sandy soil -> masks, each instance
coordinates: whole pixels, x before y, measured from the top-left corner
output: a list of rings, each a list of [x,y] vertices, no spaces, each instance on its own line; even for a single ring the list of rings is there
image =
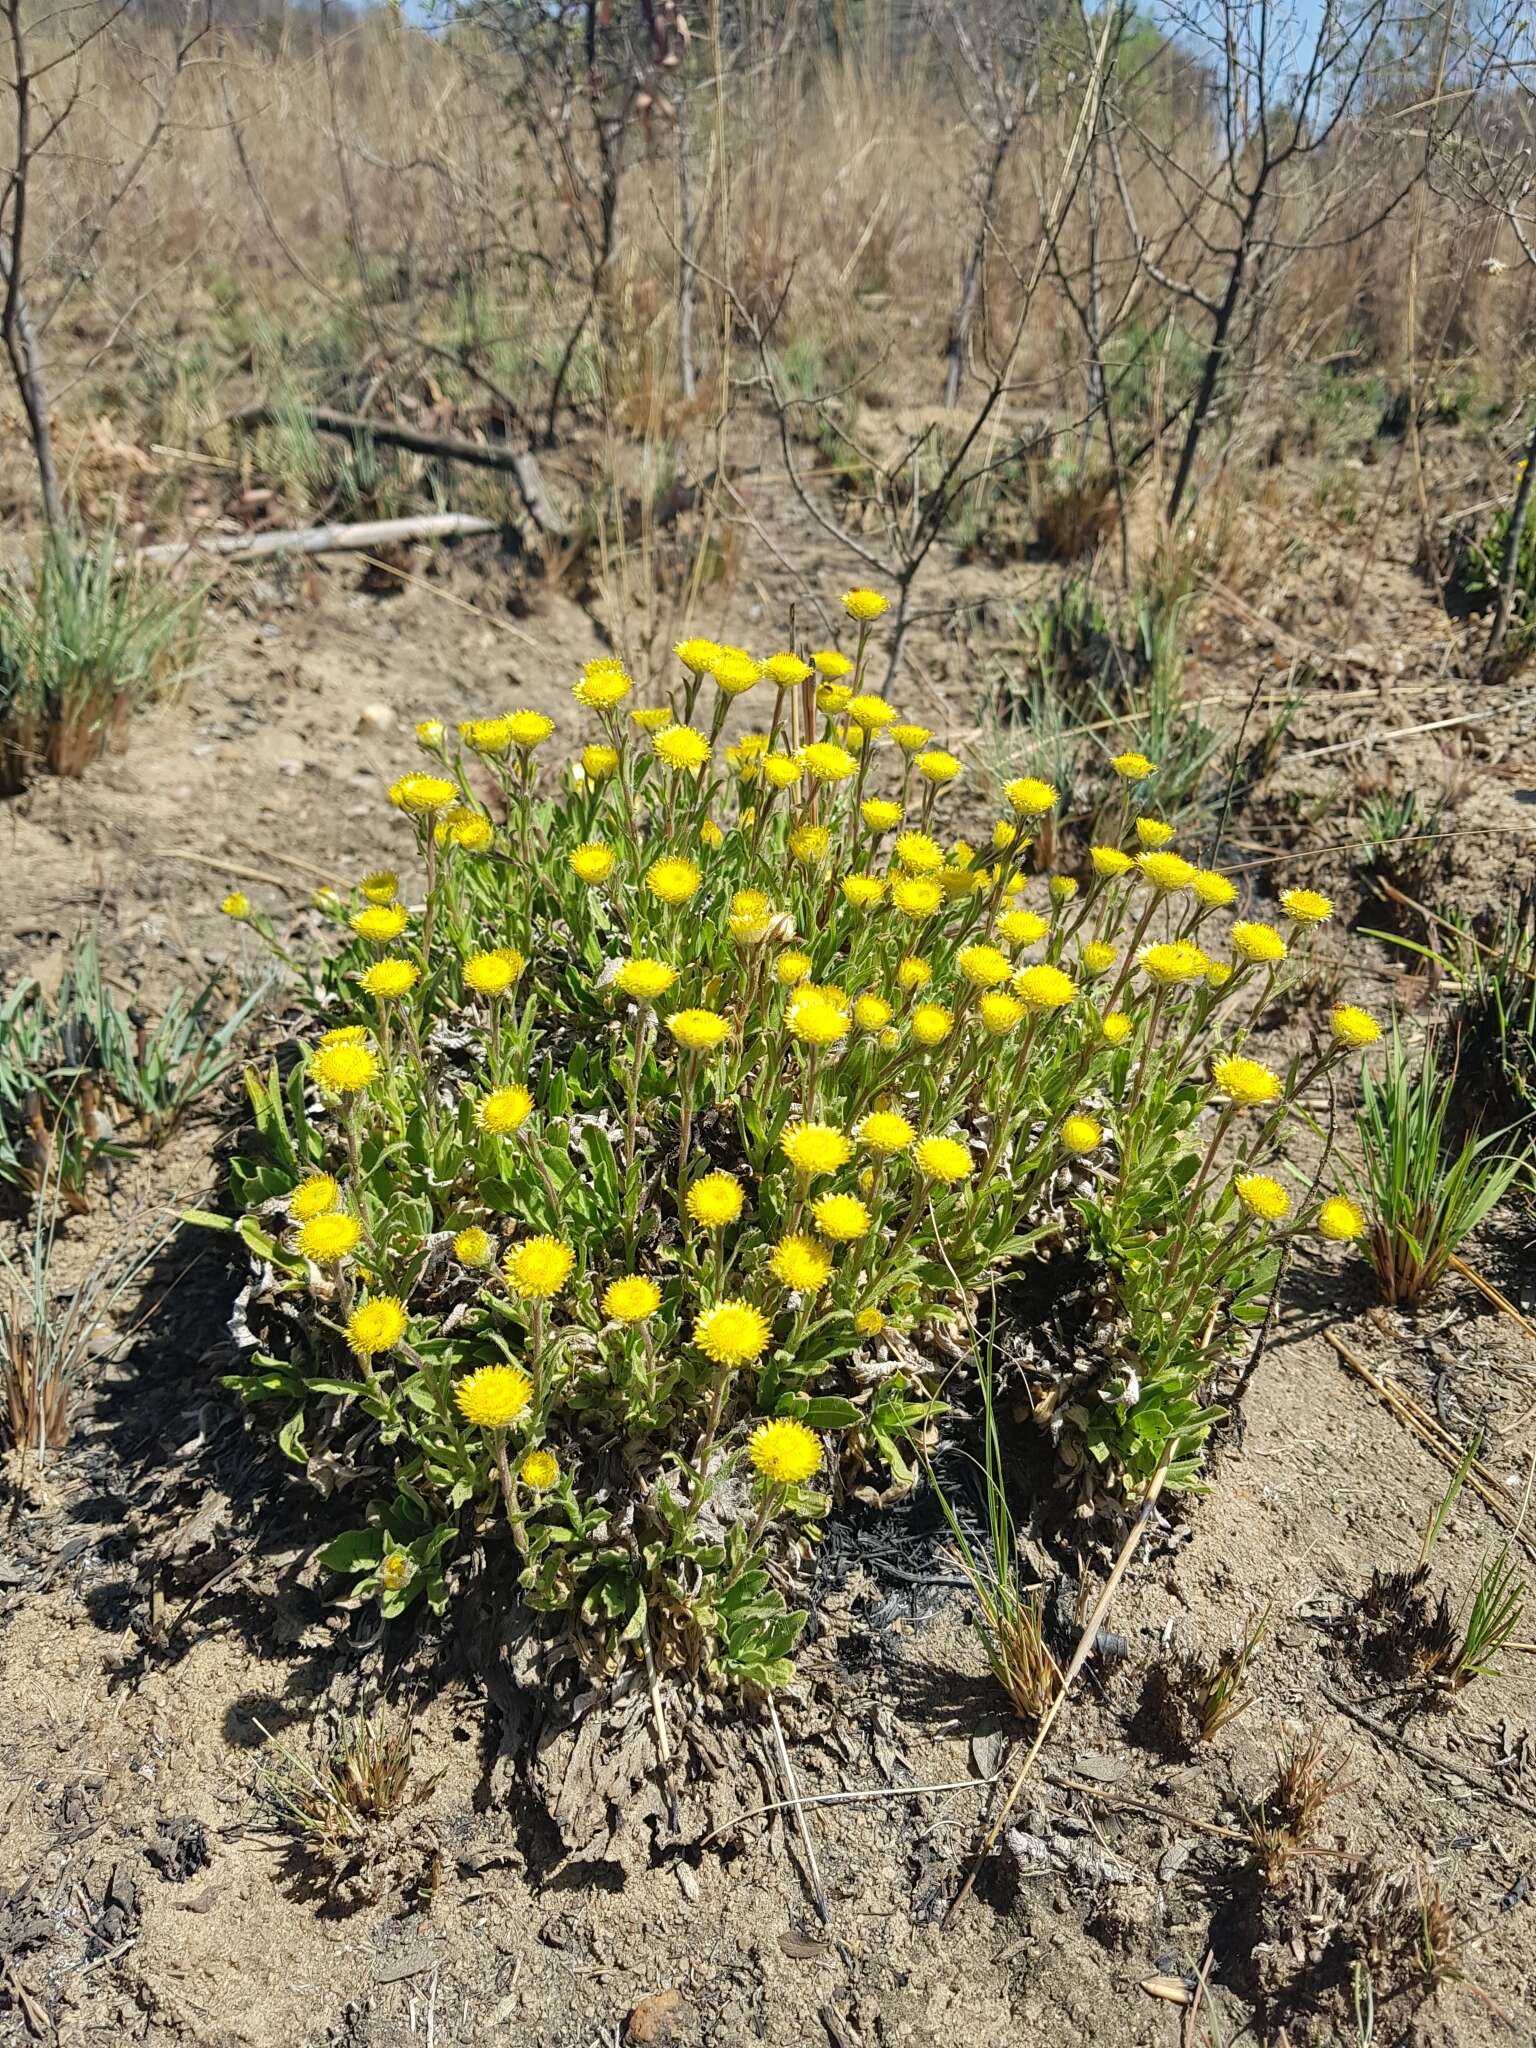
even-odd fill
[[[328,1603],[309,1555],[335,1523],[217,1388],[233,1282],[216,1243],[184,1238],[167,1250],[83,1396],[73,1445],[45,1471],[8,1464],[0,1516],[0,2040],[370,2048],[520,2039],[565,2048],[623,2041],[923,2048],[941,2043],[1457,2042],[1536,2039],[1534,1667],[1526,1645],[1449,1712],[1415,1714],[1359,1653],[1354,1605],[1374,1569],[1407,1566],[1448,1474],[1329,1341],[1411,1394],[1458,1440],[1476,1432],[1516,1511],[1530,1486],[1536,1342],[1459,1281],[1417,1319],[1387,1316],[1333,1263],[1293,1273],[1277,1332],[1214,1450],[1208,1494],[1160,1520],[1112,1615],[1125,1655],[1093,1660],[1016,1811],[1018,1837],[947,1925],[939,1922],[974,1849],[986,1786],[918,1794],[1011,1769],[1011,1729],[936,1541],[903,1509],[905,1553],[866,1528],[827,1546],[812,1640],[781,1718],[801,1793],[890,1790],[889,1798],[818,1806],[809,1823],[829,1916],[822,1924],[792,1817],[744,1814],[785,1797],[768,1721],[701,1723],[680,1819],[620,1809],[602,1853],[561,1861],[507,1731],[504,1692],[458,1642],[395,1641]],[[463,555],[392,597],[365,593],[349,565],[227,586],[199,677],[77,785],[41,783],[0,815],[0,952],[8,969],[55,964],[80,920],[98,918],[110,972],[150,997],[241,946],[215,905],[238,884],[300,928],[315,885],[389,857],[396,827],[377,790],[409,755],[412,718],[462,716],[515,694],[554,710],[600,637],[587,611],[558,595],[518,626],[462,608],[495,603],[495,556]],[[1438,665],[1450,630],[1406,569],[1385,571],[1351,657],[1303,672],[1295,665],[1337,596],[1314,562],[1263,625],[1213,607],[1189,686],[1240,711],[1260,676],[1299,694],[1287,755],[1232,831],[1237,848],[1353,899],[1345,842],[1362,783],[1358,755],[1314,750],[1478,710],[1478,718],[1389,743],[1397,775],[1452,799],[1445,893],[1473,911],[1531,872],[1536,711],[1518,683],[1474,705]],[[311,1747],[344,1715],[385,1695],[411,1711],[420,1802],[341,1888],[276,1825],[268,1790],[273,1740]],[[154,1209],[217,1199],[217,1156],[234,1108],[212,1104],[73,1225],[66,1258],[81,1262]],[[1315,1846],[1274,1889],[1258,1883],[1248,1834],[1284,1742],[1314,1729],[1341,1770]],[[1268,1612],[1245,1712],[1209,1744],[1178,1754],[1149,1697],[1181,1647],[1214,1654]],[[1435,1550],[1435,1578],[1458,1602],[1508,1529],[1468,1491]],[[1035,1534],[1048,1576],[1091,1583],[1110,1555],[1100,1531],[1043,1499]],[[975,648],[918,634],[911,699],[969,716]],[[1510,1215],[1489,1226],[1471,1260],[1522,1304],[1536,1291],[1528,1222]],[[1339,970],[1355,988],[1416,1003],[1429,993],[1397,957],[1339,934]],[[1374,1944],[1375,2034],[1357,2029],[1348,1959]],[[1453,1929],[1428,1975],[1411,1951],[1441,1897]],[[784,590],[768,562],[749,584],[771,608]],[[999,607],[1025,583],[1023,570],[995,577]]]

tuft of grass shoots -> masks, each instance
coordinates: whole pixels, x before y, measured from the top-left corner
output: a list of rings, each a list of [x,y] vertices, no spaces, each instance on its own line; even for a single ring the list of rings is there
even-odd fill
[[[1452,1095],[1427,1039],[1417,1061],[1409,1058],[1395,1030],[1381,1074],[1363,1069],[1363,1102],[1356,1116],[1364,1163],[1364,1191],[1368,1222],[1367,1247],[1386,1303],[1414,1306],[1439,1284],[1454,1254],[1528,1168],[1523,1154],[1495,1150],[1505,1132],[1469,1138],[1453,1153],[1446,1126]]]

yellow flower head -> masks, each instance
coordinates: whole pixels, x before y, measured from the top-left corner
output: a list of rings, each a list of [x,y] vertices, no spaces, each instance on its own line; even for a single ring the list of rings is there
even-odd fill
[[[861,815],[866,826],[873,832],[881,833],[894,829],[901,821],[903,814],[901,805],[893,800],[880,798],[867,798],[861,805]]]
[[[475,953],[464,960],[462,972],[466,987],[482,995],[497,996],[505,992],[512,984],[515,978],[512,962],[500,951]]]
[[[852,874],[843,878],[840,884],[842,894],[852,908],[860,910],[872,909],[880,903],[885,893],[885,883],[880,878],[864,874]]]
[[[1191,887],[1197,871],[1192,864],[1179,855],[1169,852],[1145,851],[1137,856],[1137,865],[1145,881],[1157,892],[1170,894],[1179,893]]]
[[[799,758],[772,752],[764,758],[762,764],[763,777],[772,789],[781,792],[793,786],[804,772]]]
[[[883,615],[889,608],[889,600],[872,589],[860,587],[844,593],[841,601],[848,616],[861,624],[869,624]]]
[[[1052,902],[1058,906],[1072,899],[1078,892],[1078,884],[1075,878],[1065,875],[1054,875],[1050,878],[1048,889]]]
[[[937,842],[929,835],[915,831],[902,834],[896,841],[893,848],[894,859],[911,874],[936,874],[944,865],[944,854]]]
[[[316,1264],[331,1264],[340,1262],[353,1252],[361,1238],[361,1225],[353,1215],[338,1210],[319,1215],[304,1223],[297,1234],[296,1245],[300,1255]]]
[[[824,858],[830,845],[830,834],[826,825],[806,823],[798,826],[791,831],[788,837],[789,850],[795,859],[805,865],[814,865]]]
[[[860,727],[871,733],[883,731],[894,723],[896,714],[886,701],[877,695],[868,692],[852,696],[846,708],[848,717]]]
[[[931,1048],[943,1043],[953,1031],[954,1017],[950,1010],[939,1004],[925,1003],[917,1006],[912,1014],[911,1027],[913,1039],[921,1046]]]
[[[416,1567],[408,1552],[397,1547],[387,1551],[380,1561],[376,1575],[379,1586],[384,1590],[391,1593],[401,1591],[415,1575]]]
[[[698,834],[700,843],[710,850],[717,850],[724,842],[725,833],[713,819],[705,819],[700,825]]]
[[[575,1254],[571,1246],[552,1236],[542,1235],[527,1240],[507,1253],[503,1262],[503,1272],[511,1289],[523,1300],[546,1300],[562,1292],[575,1263]]]
[[[1057,1010],[1071,1003],[1078,993],[1078,986],[1068,974],[1053,965],[1042,963],[1024,969],[1014,977],[1012,985],[1014,991],[1030,1008],[1045,1012]]]
[[[762,680],[764,668],[743,649],[722,645],[709,662],[707,671],[723,694],[733,697],[745,693]]]
[[[656,733],[652,740],[653,751],[664,764],[678,771],[696,773],[708,763],[711,754],[710,741],[701,733],[687,725],[674,725]]]
[[[796,995],[789,1004],[786,1015],[787,1026],[794,1037],[802,1043],[818,1049],[829,1048],[848,1036],[850,1021],[847,1011],[837,1003],[821,993],[807,989]]]
[[[843,683],[823,682],[818,688],[816,694],[816,706],[829,717],[841,714],[852,700],[853,690]]]
[[[780,1139],[780,1147],[788,1162],[806,1179],[835,1172],[843,1166],[851,1155],[852,1146],[846,1134],[833,1126],[819,1123],[796,1122],[785,1127]]]
[[[836,682],[852,672],[853,662],[835,649],[813,651],[811,658],[818,675]]]
[[[404,958],[387,957],[376,962],[359,977],[360,985],[365,993],[379,1000],[396,1000],[410,993],[419,979],[419,971],[414,963]]]
[[[473,1426],[493,1430],[506,1428],[529,1408],[533,1394],[533,1384],[527,1373],[519,1368],[502,1364],[489,1364],[475,1369],[457,1382],[454,1391],[455,1403],[465,1420]]]
[[[903,752],[914,756],[924,749],[933,735],[930,729],[915,723],[900,723],[889,728],[889,737]]]
[[[353,1354],[365,1359],[393,1349],[405,1335],[408,1325],[408,1316],[402,1301],[396,1296],[383,1296],[362,1302],[351,1311],[346,1324],[346,1340]]]
[[[673,651],[681,664],[695,675],[702,675],[708,672],[711,661],[722,651],[717,643],[704,637],[688,637],[676,644]]]
[[[1382,1037],[1381,1027],[1369,1013],[1353,1005],[1338,1005],[1331,1012],[1332,1035],[1339,1043],[1355,1048],[1363,1049],[1377,1043]]]
[[[1242,959],[1252,964],[1276,965],[1287,957],[1288,948],[1282,935],[1271,926],[1259,921],[1240,921],[1233,924],[1230,935],[1234,949]]]
[[[361,937],[373,943],[388,943],[398,938],[405,930],[408,920],[407,911],[397,904],[371,906],[354,915],[350,921],[352,930]]]
[[[520,1084],[512,1084],[494,1091],[477,1102],[475,1113],[477,1123],[482,1130],[499,1137],[513,1135],[528,1118],[533,1108],[533,1100],[528,1089]]]
[[[744,1193],[739,1180],[725,1171],[716,1171],[703,1176],[689,1188],[686,1198],[686,1207],[691,1218],[702,1227],[712,1229],[724,1228],[740,1216],[744,1203]]]
[[[1022,777],[1009,782],[1003,792],[1018,816],[1034,818],[1043,816],[1059,802],[1059,792],[1056,787],[1038,777]]]
[[[1283,892],[1280,898],[1282,910],[1294,922],[1304,925],[1318,924],[1327,921],[1333,915],[1333,905],[1329,897],[1308,889],[1290,889]]]
[[[367,1088],[379,1075],[381,1065],[375,1053],[365,1045],[338,1043],[320,1048],[311,1058],[310,1069],[317,1084],[326,1091],[342,1097]]]
[[[1133,1018],[1123,1012],[1115,1011],[1104,1014],[1100,1021],[1101,1035],[1110,1046],[1115,1047],[1124,1043],[1130,1036],[1134,1028]]]
[[[457,800],[458,792],[454,783],[445,778],[414,771],[398,779],[389,790],[389,801],[411,816],[427,816],[449,807]]]
[[[1284,1187],[1274,1179],[1258,1172],[1236,1176],[1233,1184],[1237,1197],[1244,1208],[1259,1220],[1272,1223],[1282,1221],[1291,1208],[1290,1196]]]
[[[785,651],[771,655],[762,664],[764,674],[780,688],[793,687],[809,679],[814,672],[813,667],[794,653]]]
[[[1207,961],[1204,976],[1207,986],[1218,990],[1226,986],[1234,971],[1230,962],[1212,959]]]
[[[511,745],[510,721],[507,717],[470,719],[459,723],[458,732],[462,740],[473,750],[489,756],[505,753]]]
[[[445,831],[450,842],[460,850],[472,853],[484,853],[492,847],[495,835],[492,823],[484,814],[466,809],[461,809],[450,814],[444,826],[438,828],[440,837]]]
[[[221,900],[220,908],[223,914],[236,921],[242,921],[249,918],[252,906],[249,897],[242,891],[232,891]]]
[[[872,1223],[871,1213],[865,1202],[852,1194],[827,1194],[814,1203],[812,1213],[816,1228],[831,1241],[838,1243],[852,1242],[868,1233]]]
[[[1277,1100],[1282,1092],[1282,1085],[1278,1076],[1259,1062],[1242,1056],[1227,1056],[1213,1061],[1212,1073],[1215,1089],[1233,1104],[1242,1107],[1264,1106]]]
[[[652,895],[664,904],[675,907],[687,902],[700,886],[702,879],[701,870],[691,861],[681,856],[669,856],[655,861],[646,872],[645,882]]]
[[[552,1451],[541,1447],[529,1451],[519,1466],[518,1475],[520,1482],[534,1492],[548,1492],[560,1482],[560,1468],[558,1459]]]
[[[1045,937],[1050,929],[1048,921],[1034,912],[1022,908],[1005,912],[998,922],[999,933],[1010,946],[1021,949],[1037,943]]]
[[[730,1035],[730,1025],[727,1019],[716,1012],[705,1008],[689,1008],[669,1014],[666,1020],[667,1027],[677,1044],[685,1051],[696,1054],[708,1053],[717,1049]]]
[[[1133,783],[1143,780],[1155,772],[1155,765],[1145,755],[1138,752],[1126,752],[1111,758],[1110,765],[1112,771],[1122,780]]]
[[[1012,995],[1002,990],[989,990],[979,998],[978,1013],[986,1032],[995,1037],[1005,1036],[1019,1025],[1027,1013],[1025,1005]]]
[[[1090,849],[1090,860],[1096,874],[1102,878],[1114,878],[1127,874],[1134,864],[1131,856],[1117,847],[1106,845],[1097,845]]]
[[[1366,1224],[1363,1213],[1353,1201],[1338,1195],[1326,1199],[1321,1206],[1317,1221],[1317,1232],[1326,1239],[1339,1242],[1355,1241],[1365,1234]]]
[[[962,948],[956,956],[957,965],[962,975],[972,986],[982,989],[997,988],[1008,980],[1011,970],[1008,958],[1000,949],[989,945],[979,944]]]
[[[644,1276],[627,1276],[610,1283],[602,1298],[603,1313],[612,1320],[628,1325],[638,1324],[649,1318],[657,1309],[661,1299],[660,1290],[654,1281]]]
[[[668,705],[640,707],[631,711],[631,720],[640,731],[654,735],[673,725],[673,713]]]
[[[845,781],[857,771],[857,758],[846,748],[829,741],[812,741],[799,750],[799,759],[806,770],[816,782],[834,783]]]
[[[942,884],[931,876],[907,874],[900,874],[891,881],[890,890],[892,904],[903,915],[914,920],[924,919],[935,913],[942,905],[946,895]]]
[[[917,1141],[913,1156],[918,1169],[927,1177],[945,1184],[954,1184],[969,1177],[974,1169],[971,1155],[964,1143],[945,1136],[931,1136]]]
[[[821,1466],[823,1453],[820,1439],[804,1422],[782,1417],[761,1423],[749,1438],[748,1455],[752,1464],[767,1482],[774,1485],[800,1485],[811,1479]]]
[[[883,997],[873,992],[865,992],[856,999],[853,1008],[853,1019],[860,1029],[868,1031],[880,1031],[890,1024],[893,1013],[890,1003]]]
[[[1081,954],[1081,964],[1085,973],[1091,976],[1102,975],[1113,965],[1116,957],[1116,948],[1105,941],[1093,941],[1083,946]]]
[[[457,1232],[453,1239],[453,1253],[460,1264],[472,1270],[482,1269],[489,1266],[494,1255],[494,1242],[487,1230],[480,1226],[471,1225]]]
[[[582,679],[574,686],[572,694],[577,702],[587,709],[606,710],[616,707],[631,690],[631,679],[622,665],[616,662],[594,662],[588,664]]]
[[[1209,965],[1207,957],[1201,948],[1188,941],[1176,940],[1155,943],[1143,947],[1137,958],[1137,964],[1146,975],[1161,987],[1168,987],[1191,984],[1203,978]]]
[[[1155,851],[1166,846],[1175,834],[1173,826],[1163,821],[1144,816],[1136,822],[1136,831],[1139,844],[1144,850]]]
[[[510,714],[505,721],[511,744],[529,751],[547,741],[555,729],[553,719],[542,713],[530,710],[522,710]]]
[[[692,1343],[717,1365],[731,1370],[750,1363],[762,1355],[770,1339],[770,1327],[760,1311],[747,1301],[731,1297],[703,1311],[694,1319]]]
[[[1236,900],[1237,892],[1235,884],[1226,876],[1212,870],[1197,870],[1192,878],[1191,887],[1196,899],[1206,908],[1219,908],[1228,906]]]
[[[335,1179],[328,1174],[320,1173],[308,1177],[297,1185],[288,1198],[289,1215],[295,1222],[304,1222],[335,1209],[340,1201],[340,1189]]]
[[[772,1250],[769,1262],[772,1273],[787,1289],[802,1294],[816,1294],[825,1286],[831,1272],[832,1262],[829,1252],[816,1240],[804,1235],[790,1235],[779,1240]]]
[[[374,905],[390,905],[398,893],[399,881],[398,874],[393,870],[375,870],[365,876],[359,886],[359,891],[367,903]]]
[[[639,1002],[651,1002],[666,992],[677,979],[676,970],[661,962],[643,957],[632,957],[622,962],[614,977],[615,984],[622,993]]]
[[[896,972],[897,985],[904,991],[911,992],[926,986],[933,980],[933,969],[928,962],[914,955],[906,955],[899,961]]]
[[[582,748],[581,767],[586,778],[593,782],[601,782],[611,777],[616,773],[620,763],[619,751],[610,745],[593,743]]]
[[[914,1142],[915,1129],[905,1116],[893,1111],[873,1111],[864,1117],[856,1131],[858,1142],[881,1157],[894,1156],[906,1150]]]
[[[775,965],[776,976],[783,985],[793,987],[803,983],[810,975],[813,964],[809,955],[797,950],[787,950],[779,955]]]
[[[1083,1113],[1074,1113],[1064,1119],[1061,1130],[1063,1146],[1070,1153],[1078,1156],[1085,1155],[1098,1147],[1103,1139],[1103,1127],[1092,1117]]]
[[[445,735],[445,728],[442,720],[430,718],[415,723],[414,732],[418,743],[424,750],[435,751],[441,748]]]
[[[571,868],[578,880],[588,885],[601,884],[612,871],[615,860],[614,850],[602,842],[589,841],[574,849],[569,858]]]
[[[936,785],[944,785],[953,781],[961,772],[962,764],[953,754],[941,749],[932,749],[915,754],[913,765],[924,779]],[[897,729],[893,728],[893,738]]]

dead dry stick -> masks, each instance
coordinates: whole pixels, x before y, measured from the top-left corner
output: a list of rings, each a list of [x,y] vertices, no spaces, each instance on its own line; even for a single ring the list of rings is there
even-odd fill
[[[1528,1336],[1536,1342],[1536,1327],[1492,1284],[1463,1262],[1459,1256],[1451,1254],[1448,1263],[1475,1287],[1486,1299],[1519,1327]]]
[[[1409,1742],[1385,1724],[1377,1721],[1326,1688],[1320,1685],[1319,1690],[1333,1708],[1386,1744],[1397,1749],[1424,1767],[1443,1772],[1463,1782],[1497,1805],[1536,1819],[1536,1805],[1520,1800],[1499,1784],[1486,1779],[1447,1758]]]
[[[978,1874],[995,1847],[1009,1816],[1064,1704],[1074,1681],[1089,1658],[1115,1592],[1130,1566],[1151,1518],[1169,1469],[1178,1439],[1171,1436],[1147,1485],[1139,1512],[1089,1617],[1055,1695],[1020,1766],[1000,1810],[958,1893],[945,1912],[939,1926],[944,1927],[969,1895]]]
[[[527,512],[541,532],[564,538],[569,528],[551,502],[535,457],[528,451],[415,428],[403,422],[342,413],[326,408],[298,408],[298,415],[315,431],[354,441],[359,437],[445,460],[511,474]],[[251,405],[231,415],[232,423],[247,427],[277,426],[288,416],[266,405]]]
[[[824,1886],[816,1859],[805,1808],[789,1756],[775,1704],[770,1695],[768,1703],[780,1767],[789,1796],[788,1804],[792,1807],[805,1856],[812,1889],[813,1902],[823,1925],[830,1925],[830,1913]]]
[[[300,893],[294,885],[269,872],[215,858],[192,849],[171,847],[155,849],[155,858],[189,861],[240,879],[255,881],[292,895]]]
[[[1325,1338],[1348,1368],[1364,1381],[1378,1397],[1442,1464],[1454,1471],[1460,1468],[1466,1449],[1402,1389],[1374,1374],[1333,1331],[1324,1331]],[[1467,1469],[1465,1482],[1509,1530],[1524,1552],[1536,1563],[1536,1544],[1522,1534],[1519,1514],[1495,1475],[1485,1464],[1475,1458]]]
[[[445,513],[349,524],[344,523],[301,529],[214,536],[160,544],[137,550],[137,560],[152,564],[172,564],[205,557],[227,560],[262,558],[286,553],[315,554],[366,550],[405,540],[450,538],[497,532],[497,521],[467,514]]]

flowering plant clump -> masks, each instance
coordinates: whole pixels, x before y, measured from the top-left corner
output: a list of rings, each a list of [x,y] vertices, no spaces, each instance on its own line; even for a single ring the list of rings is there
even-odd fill
[[[1142,756],[1118,756],[1122,813],[1081,877],[1029,875],[1025,855],[1059,800],[1048,781],[1020,778],[982,846],[945,840],[940,812],[964,765],[865,685],[878,594],[849,593],[855,651],[770,656],[688,639],[668,703],[636,710],[623,667],[598,661],[575,683],[570,724],[530,711],[417,729],[427,762],[389,790],[403,827],[399,868],[329,898],[340,941],[320,974],[324,1028],[288,1076],[250,1077],[259,1151],[234,1169],[242,1232],[261,1265],[259,1356],[236,1384],[280,1413],[283,1450],[373,1497],[364,1525],[331,1545],[325,1560],[392,1615],[419,1596],[442,1605],[454,1556],[504,1531],[521,1600],[567,1620],[575,1650],[595,1673],[633,1653],[712,1682],[781,1683],[804,1617],[785,1599],[789,1531],[822,1515],[840,1474],[868,1469],[910,1481],[909,1443],[939,1409],[922,1364],[924,1330],[968,1315],[979,1284],[1066,1233],[1084,1250],[1113,1309],[1111,1349],[1051,1407],[1054,1426],[1117,1480],[1190,1482],[1214,1413],[1202,1396],[1215,1366],[1263,1310],[1284,1235],[1304,1229],[1347,1238],[1356,1211],[1284,1178],[1283,1142],[1303,1094],[1375,1032],[1363,1011],[1340,1010],[1327,1037],[1277,1075],[1243,1046],[1327,903],[1300,890],[1277,925],[1225,915],[1238,891],[1172,849],[1169,829],[1139,809]]]

